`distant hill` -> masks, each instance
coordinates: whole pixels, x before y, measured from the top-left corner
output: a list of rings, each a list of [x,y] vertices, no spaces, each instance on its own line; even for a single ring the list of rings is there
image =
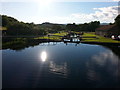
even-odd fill
[[[109,25],[109,23],[100,23],[100,25]]]
[[[62,26],[66,24],[60,24],[47,22],[45,22],[39,25],[48,26],[57,25],[61,25]]]
[[[46,28],[57,29],[62,28],[60,29],[65,29],[66,25],[62,24],[52,23],[46,22],[38,25],[42,26],[40,27]]]

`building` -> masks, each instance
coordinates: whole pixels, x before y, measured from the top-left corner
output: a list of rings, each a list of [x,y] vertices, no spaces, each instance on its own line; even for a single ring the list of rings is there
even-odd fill
[[[120,35],[120,28],[114,24],[115,25],[103,25],[96,29],[95,32],[96,34],[102,36],[107,37],[111,37],[113,35],[117,36]]]

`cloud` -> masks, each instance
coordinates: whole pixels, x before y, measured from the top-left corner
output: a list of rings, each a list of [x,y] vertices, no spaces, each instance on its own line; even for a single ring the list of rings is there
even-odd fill
[[[97,8],[93,8],[94,12],[95,13],[88,13],[90,14],[82,13],[74,13],[67,16],[62,17],[60,16],[56,16],[49,18],[41,18],[43,21],[46,20],[50,22],[56,23],[54,22],[59,23],[75,23],[73,22],[78,23],[82,23],[94,21],[100,21],[102,23],[107,23],[114,22],[114,20],[118,14],[118,6],[112,6],[110,7]],[[119,8],[120,10],[120,7]]]
[[[116,56],[113,52],[107,51],[103,52],[101,52],[97,55],[94,55],[92,58],[95,63],[100,66],[105,66],[107,63],[109,59],[109,64],[111,64],[113,66],[117,66],[118,64],[118,56]]]
[[[92,80],[97,80],[95,79],[99,80],[100,78],[100,80],[104,77],[102,72],[101,71],[97,72],[99,71],[95,68],[99,68],[98,67],[106,71],[104,72],[110,76],[118,77],[120,75],[118,73],[119,69],[118,65],[120,64],[119,61],[118,56],[117,56],[112,52],[108,50],[106,50],[106,51],[98,53],[98,54],[92,56],[92,60],[91,60],[86,63],[86,67],[89,68],[86,70],[88,70],[87,74],[88,78]]]
[[[93,19],[95,19],[99,18],[97,19],[100,20],[102,22],[114,22],[115,17],[118,15],[118,8],[120,8],[120,7],[116,6],[112,6],[110,7],[96,8],[93,9],[96,10],[94,14],[90,14],[93,16],[95,16],[97,17]]]
[[[112,0],[115,1],[120,1],[120,0]]]

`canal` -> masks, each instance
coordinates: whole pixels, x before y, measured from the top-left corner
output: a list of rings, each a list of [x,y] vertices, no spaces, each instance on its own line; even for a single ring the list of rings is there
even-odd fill
[[[120,47],[115,46],[111,47],[97,45],[78,43],[80,44],[71,43],[55,42],[51,42],[49,43],[40,43],[39,45],[27,47],[21,50],[16,49],[18,50],[6,49],[2,50],[2,57],[3,65],[2,63],[3,74],[2,72],[3,78],[2,82],[3,88],[52,88],[72,88],[70,87],[77,88],[95,88],[110,87],[108,88],[115,87],[119,87],[120,83],[119,79],[120,77],[120,55],[118,50],[120,50]]]

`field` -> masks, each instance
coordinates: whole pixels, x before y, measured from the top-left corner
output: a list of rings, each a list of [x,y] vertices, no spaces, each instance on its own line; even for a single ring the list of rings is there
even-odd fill
[[[110,43],[120,43],[120,41],[114,40],[113,40],[110,38],[108,38],[96,35],[93,33],[85,33],[81,36],[83,37],[82,40],[82,41],[87,42],[97,42]],[[84,39],[84,37],[85,37],[85,38]]]

